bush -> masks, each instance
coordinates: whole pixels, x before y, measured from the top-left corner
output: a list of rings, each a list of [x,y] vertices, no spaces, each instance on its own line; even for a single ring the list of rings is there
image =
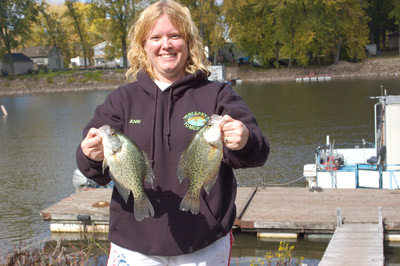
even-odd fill
[[[255,258],[251,261],[250,266],[259,266],[263,265],[272,266],[272,265],[279,266],[302,265],[304,259],[303,257],[297,258],[299,257],[293,257],[292,252],[294,248],[294,246],[292,246],[288,243],[282,242],[281,240],[278,250],[275,254],[276,255],[272,255],[272,252],[267,252],[263,259],[260,259],[260,258],[256,260]],[[274,260],[275,264],[272,264]]]

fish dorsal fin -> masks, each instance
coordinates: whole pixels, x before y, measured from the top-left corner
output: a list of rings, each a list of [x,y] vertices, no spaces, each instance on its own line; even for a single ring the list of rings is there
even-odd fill
[[[218,175],[218,172],[215,176],[206,183],[205,183],[203,187],[204,187],[204,188],[207,193],[208,194],[209,194],[215,183]]]
[[[119,183],[114,177],[113,179],[114,183],[119,193],[122,197],[124,200],[126,204],[128,201],[131,190],[128,189],[121,185],[121,183]]]

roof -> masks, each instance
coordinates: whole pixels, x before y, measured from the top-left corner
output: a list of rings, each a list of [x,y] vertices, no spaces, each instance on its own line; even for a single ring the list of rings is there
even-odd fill
[[[96,49],[94,48],[105,47],[107,45],[107,41],[100,43],[92,47],[92,48]]]
[[[11,56],[14,63],[19,62],[32,62],[32,60],[28,57],[25,55],[21,53],[12,53]],[[5,53],[3,62],[5,63],[9,63],[10,59],[9,61],[10,54],[6,54]]]
[[[35,58],[48,57],[49,51],[53,50],[54,47],[52,46],[33,46],[31,47],[25,47],[18,51],[19,53],[23,53],[24,54],[30,58]]]

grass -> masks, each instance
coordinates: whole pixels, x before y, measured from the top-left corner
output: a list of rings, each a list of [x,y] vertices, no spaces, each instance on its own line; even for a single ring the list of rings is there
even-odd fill
[[[101,71],[95,70],[97,71],[92,71],[84,73],[84,77],[83,81],[85,82],[92,81],[103,81],[102,77],[103,75],[103,71]]]
[[[36,81],[42,78],[44,78],[48,84],[54,84],[56,76],[67,76],[66,83],[70,84],[80,80],[85,83],[85,82],[96,81],[100,82],[104,81],[102,77],[103,77],[104,71],[102,70],[88,71],[81,72],[77,70],[58,71],[54,72],[48,71],[41,71],[37,74],[32,74],[12,76],[11,75],[5,76],[0,76],[0,79],[4,79],[8,82],[17,79],[17,78],[22,80],[27,79],[32,79]],[[81,74],[81,77],[73,76],[75,74]],[[126,70],[121,70],[124,71]]]
[[[83,239],[78,241],[56,240],[47,240],[44,245],[40,243],[32,246],[22,243],[11,252],[6,258],[6,264],[0,264],[2,266],[27,265],[49,265],[53,266],[82,265],[106,265],[109,253],[109,241],[104,241],[100,242],[95,240],[93,235],[86,233],[82,234]],[[292,253],[294,246],[284,242],[280,242],[278,250],[273,254],[269,252],[265,254],[264,258],[255,258],[250,262],[250,266],[259,266],[263,265],[270,266],[287,266],[302,265],[303,261],[303,257],[294,257]]]
[[[105,243],[96,242],[93,237],[88,234],[81,241],[68,241],[64,240],[50,241],[45,242],[44,246],[40,243],[33,246],[22,243],[11,252],[5,259],[5,264],[0,264],[2,266],[27,265],[49,265],[56,266],[79,265],[105,265],[107,261],[109,250],[109,242]]]
[[[40,78],[53,78],[57,76],[64,75],[69,75],[74,74],[78,72],[77,70],[68,70],[64,71],[58,71],[54,72],[48,71],[39,71],[39,73],[37,74],[15,75],[17,76],[6,75],[8,76],[0,76],[0,80],[1,79],[13,80],[17,78],[21,79],[34,78],[32,79],[37,80]]]

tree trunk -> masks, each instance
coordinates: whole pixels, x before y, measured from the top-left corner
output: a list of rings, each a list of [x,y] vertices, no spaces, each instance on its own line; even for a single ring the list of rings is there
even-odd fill
[[[5,25],[5,28],[1,28],[0,31],[0,36],[3,41],[4,45],[5,43],[7,53],[11,56],[9,58],[10,69],[11,73],[10,73],[13,77],[15,74],[15,72],[12,57],[11,45],[8,40],[7,35],[7,28]],[[0,59],[1,61],[1,57]]]
[[[337,45],[337,49],[334,61],[334,64],[337,64],[339,62],[340,56],[341,43],[340,40],[338,40]]]
[[[128,65],[127,60],[127,47],[126,38],[124,35],[121,39],[122,48],[123,58],[123,68],[126,69],[127,69]]]

